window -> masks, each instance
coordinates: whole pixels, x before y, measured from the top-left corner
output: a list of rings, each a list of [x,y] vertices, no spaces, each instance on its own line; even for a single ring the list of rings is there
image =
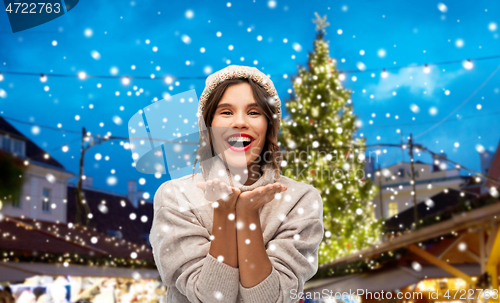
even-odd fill
[[[21,205],[20,200],[22,200],[18,197],[19,198],[14,198],[11,200],[12,204],[11,202],[12,207],[17,208],[21,208]]]
[[[375,214],[376,210],[375,205],[373,204],[370,205],[371,211],[371,218],[374,220],[376,220]]]
[[[1,140],[0,141],[1,149],[7,152],[11,152],[11,141],[10,137],[5,137],[7,136],[3,135],[1,137],[0,135]]]
[[[13,198],[10,194],[8,198],[6,198],[6,204],[8,204],[12,206],[14,208],[21,208],[21,205],[20,198]]]
[[[16,154],[20,156],[24,156],[24,141],[23,141],[16,139],[11,139],[12,141],[12,153]]]
[[[122,239],[123,237],[123,235],[121,231],[117,230],[107,230],[107,234],[118,239]]]
[[[25,142],[17,139],[11,138],[5,135],[0,135],[0,149],[1,149],[7,152],[15,154],[19,156],[24,156],[25,154]]]
[[[42,210],[45,212],[50,212],[50,189],[44,188],[43,187],[42,200]]]
[[[388,205],[388,217],[392,217],[398,214],[398,202],[389,202]]]
[[[406,177],[406,171],[404,167],[402,167],[398,169],[397,174],[400,179],[405,179]]]

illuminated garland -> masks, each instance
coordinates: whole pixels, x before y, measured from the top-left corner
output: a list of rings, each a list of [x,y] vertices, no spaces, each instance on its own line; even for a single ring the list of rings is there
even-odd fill
[[[128,268],[137,269],[156,269],[155,261],[112,257],[106,256],[93,257],[86,255],[79,255],[75,253],[72,254],[68,253],[45,253],[9,251],[0,248],[0,257],[2,258],[2,262],[37,262],[42,263],[55,264],[67,267],[72,264],[81,265],[103,267]]]

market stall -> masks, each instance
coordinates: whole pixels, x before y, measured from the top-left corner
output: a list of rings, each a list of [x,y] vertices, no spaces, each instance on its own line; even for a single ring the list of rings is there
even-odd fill
[[[162,284],[150,249],[146,246],[97,232],[95,229],[67,224],[5,216],[0,222],[0,230],[2,238],[0,242],[0,255],[3,259],[0,263],[0,283],[2,287],[9,286],[17,302],[45,302],[49,296],[51,302],[162,302],[166,289]]]
[[[436,223],[405,233],[399,232],[389,240],[343,257],[320,267],[320,272],[329,274],[335,277],[314,280],[307,282],[303,290],[318,302],[329,302],[319,293],[355,292],[359,289],[379,293],[383,292],[421,294],[421,298],[378,298],[371,298],[364,294],[359,297],[360,302],[380,301],[413,303],[418,302],[499,302],[498,290],[499,280],[498,270],[500,255],[500,203],[497,201],[491,204],[466,212],[455,214],[445,221],[437,217]],[[431,292],[438,290],[438,295],[431,296]],[[312,297],[316,293],[316,298]]]

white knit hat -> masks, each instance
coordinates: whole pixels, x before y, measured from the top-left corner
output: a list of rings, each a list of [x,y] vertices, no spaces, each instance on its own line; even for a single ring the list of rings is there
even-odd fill
[[[270,96],[274,98],[277,111],[278,125],[280,124],[281,118],[281,102],[273,83],[264,73],[260,72],[257,68],[254,67],[231,65],[208,76],[206,80],[206,85],[199,101],[198,111],[199,117],[202,117],[202,113],[204,109],[205,104],[213,90],[221,83],[228,79],[247,78],[252,80],[265,89]]]

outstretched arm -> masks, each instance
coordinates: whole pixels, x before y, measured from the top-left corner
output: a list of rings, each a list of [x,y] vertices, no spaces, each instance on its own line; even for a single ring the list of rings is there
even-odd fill
[[[210,201],[217,201],[217,206],[213,210],[213,223],[211,243],[209,252],[211,256],[228,265],[234,268],[238,268],[237,244],[236,237],[236,226],[235,222],[236,210],[236,202],[240,194],[240,190],[227,185],[216,178],[216,179],[205,182],[198,182],[196,186],[205,191],[205,198]]]
[[[209,251],[210,255],[222,262],[234,268],[238,268],[237,240],[236,237],[236,227],[235,223],[236,209],[230,210],[214,208],[214,216],[211,246]]]
[[[250,288],[260,283],[272,273],[272,265],[267,254],[264,243],[262,230],[258,211],[241,211],[237,213],[238,227],[237,231],[238,251],[238,256],[240,272],[240,277],[241,285],[246,288]]]
[[[237,298],[239,282],[239,273],[238,269],[219,261],[209,253],[211,245],[209,232],[199,219],[196,208],[189,202],[184,194],[176,185],[170,181],[163,184],[155,194],[154,203],[154,216],[150,236],[150,241],[152,245],[154,259],[163,282],[167,287],[174,287],[192,303],[228,302],[234,302]]]
[[[323,208],[321,196],[314,187],[309,186],[303,195],[292,209],[272,240],[267,243],[267,248],[264,244],[258,211],[243,211],[237,206],[237,230],[238,252],[240,271],[240,282],[239,289],[244,302],[274,302],[285,303],[299,301],[294,299],[293,293],[299,293],[303,291],[304,283],[316,273],[318,268],[318,248],[323,236]]]
[[[272,265],[269,259],[265,248],[259,213],[259,208],[275,199],[276,195],[287,190],[286,186],[279,183],[272,183],[241,194],[236,202],[237,225],[238,258],[240,261],[240,280],[243,287],[250,288],[262,282],[272,271]]]

